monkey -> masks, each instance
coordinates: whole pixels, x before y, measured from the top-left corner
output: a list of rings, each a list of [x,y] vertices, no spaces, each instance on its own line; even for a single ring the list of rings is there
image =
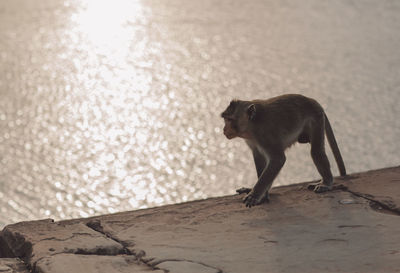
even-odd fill
[[[227,139],[232,139],[238,137],[243,139],[251,150],[256,169],[258,180],[252,189],[244,187],[236,191],[240,194],[247,193],[243,201],[248,208],[269,200],[269,191],[274,180],[286,161],[285,150],[296,142],[303,143],[311,143],[311,157],[322,179],[319,183],[309,185],[309,189],[317,193],[327,192],[333,188],[333,179],[328,158],[325,151],[325,133],[332,151],[341,176],[346,176],[346,169],[331,126],[325,111],[317,101],[299,94],[287,94],[264,100],[254,100],[250,101],[238,100],[232,100],[226,110],[221,113],[224,123],[223,132]]]

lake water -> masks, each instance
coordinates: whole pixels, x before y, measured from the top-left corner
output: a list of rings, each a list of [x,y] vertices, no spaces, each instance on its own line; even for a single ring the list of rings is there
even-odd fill
[[[66,219],[155,206],[234,193],[237,187],[254,185],[256,178],[255,169],[247,146],[240,139],[228,141],[222,134],[222,121],[219,115],[232,98],[248,99],[269,97],[285,93],[299,93],[316,98],[324,106],[332,124],[349,173],[396,165],[400,163],[400,2],[393,0],[286,1],[270,0],[167,0],[126,1],[86,0],[0,1],[0,227],[18,221],[43,218]],[[297,144],[288,151],[286,164],[274,185],[297,183],[319,178],[310,158],[308,145]],[[339,175],[335,163],[330,156],[334,174]]]

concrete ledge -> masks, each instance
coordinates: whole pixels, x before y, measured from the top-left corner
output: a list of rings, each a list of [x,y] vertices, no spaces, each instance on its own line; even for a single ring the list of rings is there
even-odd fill
[[[176,272],[241,272],[400,272],[400,166],[351,175],[344,178],[336,178],[334,190],[320,195],[307,190],[305,184],[274,188],[271,193],[271,202],[248,209],[241,202],[242,196],[235,195],[160,207],[88,218],[56,222],[49,220],[23,222],[7,226],[2,230],[0,253],[3,257],[18,256],[32,272]]]

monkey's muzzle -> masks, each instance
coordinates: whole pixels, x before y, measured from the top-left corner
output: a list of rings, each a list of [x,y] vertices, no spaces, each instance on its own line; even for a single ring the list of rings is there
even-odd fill
[[[224,129],[224,136],[225,134],[226,138],[231,139],[236,137],[236,134],[231,131],[232,130],[227,130],[225,126]]]

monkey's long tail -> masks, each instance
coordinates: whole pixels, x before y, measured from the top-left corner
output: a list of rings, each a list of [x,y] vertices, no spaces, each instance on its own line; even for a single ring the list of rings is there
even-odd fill
[[[344,163],[333,132],[331,125],[326,114],[324,114],[325,118],[325,129],[328,141],[333,153],[341,176],[345,176],[346,175],[346,171]]]

